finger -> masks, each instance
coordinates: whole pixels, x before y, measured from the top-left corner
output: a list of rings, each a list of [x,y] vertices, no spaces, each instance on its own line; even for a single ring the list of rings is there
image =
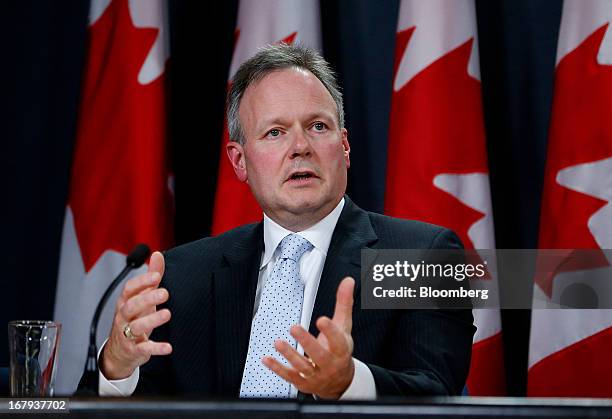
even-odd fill
[[[306,377],[310,376],[314,374],[315,370],[311,362],[308,361],[306,357],[302,355],[291,345],[287,341],[277,340],[275,343],[275,348],[297,371],[303,373]]]
[[[294,325],[290,330],[291,335],[298,341],[304,350],[304,351],[316,364],[318,366],[322,368],[327,368],[331,363],[331,354],[318,342],[316,338],[309,333],[300,325]]]
[[[337,356],[345,356],[350,353],[351,350],[348,345],[345,332],[336,324],[327,317],[323,316],[317,320],[316,324],[319,331],[325,335],[328,343],[328,351]]]
[[[149,260],[148,271],[149,273],[156,272],[161,276],[163,276],[165,268],[165,261],[162,253],[158,251],[154,251]]]
[[[141,355],[145,356],[150,355],[169,355],[172,351],[172,347],[170,343],[166,342],[156,342],[151,340],[147,340],[137,344],[137,349]]]
[[[355,283],[354,279],[350,277],[346,277],[341,282],[338,288],[336,298],[336,304],[332,321],[349,333],[351,332],[352,326],[353,295]]]
[[[149,266],[146,274],[139,275],[127,281],[121,294],[117,302],[117,306],[119,306],[132,296],[148,288],[155,288],[159,285],[165,269],[165,264],[163,256],[160,252],[154,252],[151,256]]]
[[[120,308],[119,312],[123,320],[130,321],[138,317],[143,314],[148,314],[154,312],[156,306],[167,301],[169,297],[169,293],[165,288],[160,288],[147,291],[132,297],[125,302]]]
[[[149,272],[151,273],[142,274],[128,280],[125,284],[122,292],[120,296],[117,301],[117,307],[118,307],[125,303],[128,299],[149,288],[154,288],[158,287],[161,279],[161,275],[157,272]]]
[[[285,380],[289,382],[299,388],[307,384],[306,380],[301,377],[297,371],[291,368],[285,366],[278,361],[274,357],[266,356],[262,358],[262,363],[268,368]]]
[[[152,330],[168,322],[171,317],[171,312],[167,309],[162,309],[164,310],[157,311],[151,314],[136,319],[130,322],[130,327],[133,334],[137,336],[143,336],[146,334],[147,336],[151,334]]]

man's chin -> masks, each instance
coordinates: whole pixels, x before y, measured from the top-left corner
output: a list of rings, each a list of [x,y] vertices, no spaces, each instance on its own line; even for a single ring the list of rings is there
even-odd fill
[[[320,204],[312,200],[295,200],[288,204],[287,207],[290,212],[298,215],[315,211],[320,207]]]
[[[323,205],[323,201],[320,195],[312,193],[303,193],[306,191],[302,191],[290,194],[285,201],[286,203],[286,207],[288,211],[297,215],[315,211]]]
[[[331,211],[337,202],[331,202],[334,201],[330,197],[320,193],[297,193],[289,195],[285,201],[287,210],[292,213],[298,215],[312,213],[316,213],[322,210],[326,207],[330,207],[328,211]]]

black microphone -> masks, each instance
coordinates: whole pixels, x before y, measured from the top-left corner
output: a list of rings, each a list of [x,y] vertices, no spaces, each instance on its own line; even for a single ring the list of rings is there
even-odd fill
[[[119,284],[129,273],[129,272],[142,266],[150,254],[150,248],[145,244],[137,244],[126,257],[126,266],[112,282],[105,292],[97,306],[92,319],[90,327],[90,340],[87,359],[85,365],[83,374],[76,395],[97,396],[98,392],[99,369],[97,361],[97,351],[96,338],[98,323],[101,313],[112,293]]]

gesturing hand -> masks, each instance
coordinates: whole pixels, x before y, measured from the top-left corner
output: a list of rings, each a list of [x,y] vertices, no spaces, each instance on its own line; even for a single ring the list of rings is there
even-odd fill
[[[164,272],[164,258],[160,252],[154,252],[151,257],[148,272],[133,278],[127,281],[120,296],[117,301],[115,314],[109,339],[104,348],[100,361],[100,368],[105,377],[112,380],[127,378],[133,373],[135,369],[149,360],[152,355],[166,355],[171,353],[172,347],[168,342],[155,342],[148,339],[153,329],[169,321],[171,316],[168,308],[157,311],[156,306],[167,301],[169,297],[168,290],[158,287]]]
[[[332,320],[325,316],[318,318],[316,324],[320,332],[317,339],[300,325],[295,325],[290,329],[291,334],[304,349],[306,356],[302,355],[285,340],[276,340],[275,347],[289,362],[291,366],[285,366],[273,357],[262,357],[262,363],[278,375],[295,386],[303,393],[312,394],[324,399],[338,399],[346,390],[353,379],[355,368],[352,357],[353,347],[353,340],[351,335],[354,282],[353,278],[347,277],[340,284],[337,291],[335,311]]]

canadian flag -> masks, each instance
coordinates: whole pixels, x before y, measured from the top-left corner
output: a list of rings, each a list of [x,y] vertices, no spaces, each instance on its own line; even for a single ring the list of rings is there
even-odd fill
[[[164,249],[171,245],[173,208],[166,148],[165,65],[169,55],[166,17],[166,2],[159,0],[94,0],[91,4],[89,19],[89,46],[86,60],[68,200],[64,225],[55,309],[55,319],[63,323],[56,390],[58,394],[71,394],[75,389],[85,364],[89,326],[97,303],[112,280],[125,265],[126,254],[138,243],[146,243],[153,249]],[[103,312],[97,338],[98,346],[108,335],[119,287]]]
[[[605,0],[565,0],[558,42],[553,105],[549,139],[540,226],[539,247],[543,249],[612,249],[612,119],[609,114],[612,104],[612,34],[609,26],[612,19],[612,2]],[[533,309],[532,314],[528,379],[528,396],[561,396],[612,397],[612,363],[609,358],[612,351],[612,310],[555,310]],[[547,281],[536,281],[536,299],[551,298],[555,300],[563,284],[581,275],[591,277],[598,271],[606,268],[610,273],[610,262],[602,254],[600,260],[592,266],[572,266]]]
[[[319,0],[240,0],[235,36],[235,46],[230,69],[229,80],[231,80],[241,64],[255,54],[258,49],[266,45],[283,42],[290,43],[298,43],[321,51],[321,38]],[[221,149],[219,169],[213,216],[212,234],[216,235],[243,224],[262,220],[262,211],[252,194],[247,184],[241,182],[237,179],[227,156],[225,146],[229,140],[226,120]]]
[[[486,146],[483,122],[475,5],[473,0],[402,0],[400,7],[396,44],[385,201],[385,213],[396,217],[416,219],[444,226],[455,231],[468,249],[495,249]],[[505,383],[500,314],[498,310],[473,310],[478,329],[474,338],[472,361],[467,387],[470,395],[501,395],[505,393]]]

